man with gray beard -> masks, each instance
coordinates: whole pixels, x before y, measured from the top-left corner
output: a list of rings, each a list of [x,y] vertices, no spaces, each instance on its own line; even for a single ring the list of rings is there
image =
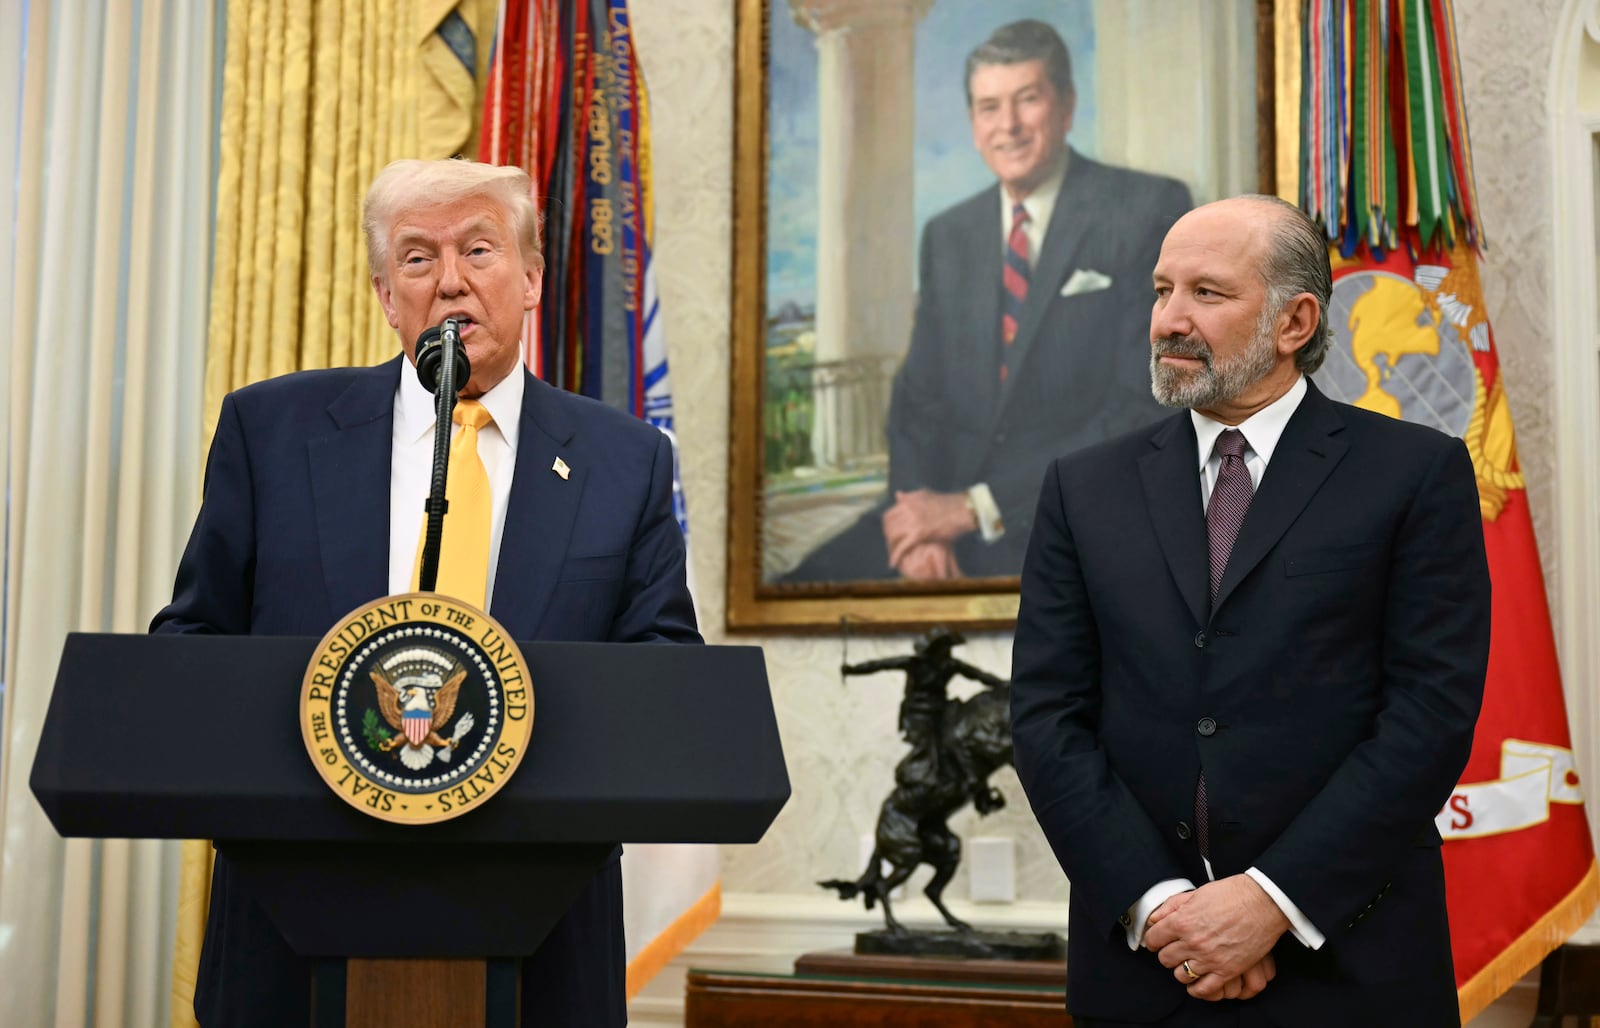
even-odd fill
[[[1080,1026],[1459,1025],[1435,818],[1466,762],[1482,694],[1489,642],[1489,583],[1473,466],[1461,440],[1326,399],[1308,379],[1325,357],[1331,276],[1324,235],[1301,211],[1272,197],[1250,196],[1210,204],[1184,216],[1167,235],[1154,274],[1151,380],[1156,399],[1185,411],[1154,426],[1056,460],[1047,473],[1024,566],[1013,661],[1012,718],[1016,767],[1034,810],[1070,882],[1068,1006]]]

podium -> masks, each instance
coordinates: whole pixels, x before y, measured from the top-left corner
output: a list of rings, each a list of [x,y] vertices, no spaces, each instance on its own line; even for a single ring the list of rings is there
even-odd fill
[[[416,827],[366,817],[333,793],[313,769],[296,716],[302,678],[316,638],[78,634],[67,637],[29,786],[62,836],[213,839],[295,952],[319,960],[313,1013],[319,1026],[363,1022],[367,996],[390,994],[426,969],[441,989],[495,1025],[516,1023],[516,959],[534,952],[580,890],[623,843],[755,843],[787,801],[789,785],[759,647],[575,643],[520,643],[534,686],[534,723],[524,762],[499,794],[455,820]],[[400,934],[370,913],[402,903],[427,909],[429,922],[452,930]],[[521,886],[495,890],[469,887],[486,881]]]

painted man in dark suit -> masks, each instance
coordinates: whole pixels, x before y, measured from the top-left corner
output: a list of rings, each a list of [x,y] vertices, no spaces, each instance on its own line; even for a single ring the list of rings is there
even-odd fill
[[[433,443],[434,403],[413,372],[415,342],[423,329],[459,317],[472,374],[461,396],[479,401],[494,419],[477,434],[493,500],[487,597],[477,598],[516,640],[698,642],[681,535],[671,507],[673,457],[667,437],[642,421],[544,384],[520,367],[522,315],[538,303],[543,265],[529,179],[520,170],[453,161],[401,161],[383,170],[368,193],[365,221],[373,286],[405,353],[380,366],[299,373],[251,385],[224,399],[208,464],[202,509],[179,568],[172,603],[154,619],[153,631],[320,636],[348,611],[368,601],[411,589]],[[203,1026],[309,1024],[309,964],[291,951],[223,857],[217,857],[195,1005]],[[594,877],[536,954],[524,961],[522,1008],[525,1023],[621,1026],[625,1018],[620,852]]]
[[[1067,1004],[1080,1025],[1442,1026],[1459,1024],[1436,817],[1466,763],[1482,694],[1489,642],[1489,583],[1474,470],[1461,440],[1326,399],[1307,378],[1325,356],[1331,276],[1323,233],[1297,209],[1274,198],[1245,196],[1189,213],[1168,234],[1155,270],[1150,369],[1156,397],[1183,414],[1055,461],[1046,476],[1025,566],[1014,650],[1012,712],[1016,768],[1035,812],[1071,884]]]
[[[917,308],[908,353],[896,377],[887,428],[890,496],[857,524],[818,549],[787,577],[794,581],[895,577],[924,580],[1018,574],[1025,549],[1040,475],[1053,457],[1153,420],[1161,413],[1148,392],[1144,327],[1139,304],[1164,233],[1191,203],[1182,183],[1092,161],[1066,145],[1076,103],[1069,52],[1053,27],[1029,19],[1002,26],[969,56],[966,68],[968,110],[975,145],[998,182],[929,220],[922,234]]]

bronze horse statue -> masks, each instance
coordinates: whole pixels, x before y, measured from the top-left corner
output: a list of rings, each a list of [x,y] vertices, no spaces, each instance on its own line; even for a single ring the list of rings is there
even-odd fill
[[[817,884],[837,891],[843,901],[861,896],[867,909],[881,902],[888,930],[898,933],[906,931],[892,913],[888,893],[905,882],[920,864],[931,864],[935,873],[923,892],[943,917],[956,930],[971,931],[971,927],[950,913],[941,898],[959,863],[962,846],[945,821],[970,801],[981,815],[1003,808],[1005,798],[987,783],[988,775],[1012,761],[1008,682],[951,656],[951,647],[964,641],[959,634],[936,628],[915,642],[916,654],[843,666],[843,674],[863,674],[889,670],[906,671],[906,691],[900,714],[900,730],[913,749],[895,768],[896,786],[881,806],[875,833],[875,847],[864,872],[854,881],[828,880]],[[964,701],[947,698],[947,682],[958,673],[989,687]]]

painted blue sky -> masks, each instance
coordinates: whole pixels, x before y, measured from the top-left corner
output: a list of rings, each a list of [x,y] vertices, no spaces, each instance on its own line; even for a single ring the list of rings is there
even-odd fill
[[[918,228],[933,215],[994,181],[973,147],[967,117],[962,73],[967,55],[998,26],[1022,18],[1039,18],[1057,27],[1071,52],[1078,105],[1069,139],[1075,148],[1093,157],[1096,153],[1095,41],[1091,0],[936,0],[917,29],[915,52],[915,217]],[[770,168],[768,206],[768,309],[775,310],[788,301],[811,306],[815,292],[818,114],[816,98],[816,49],[813,35],[790,18],[786,2],[772,5],[770,80]]]

